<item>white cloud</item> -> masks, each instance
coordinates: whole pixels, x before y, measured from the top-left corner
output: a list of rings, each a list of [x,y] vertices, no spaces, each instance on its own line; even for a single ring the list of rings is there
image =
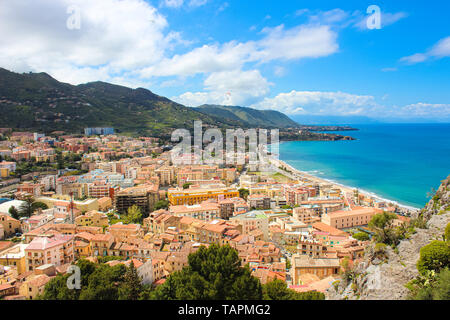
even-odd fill
[[[243,71],[241,70],[232,70],[213,73],[205,79],[204,83],[205,91],[201,92],[187,92],[177,97],[171,98],[180,103],[190,106],[197,106],[203,104],[241,105],[245,106],[259,100],[268,94],[271,84],[262,76],[258,70]]]
[[[189,5],[189,6],[194,7],[199,7],[204,5],[209,1],[207,0],[190,0]]]
[[[281,93],[273,98],[266,98],[262,101],[251,106],[260,109],[266,109],[277,110],[289,114],[333,115],[350,114],[354,115],[363,113],[366,108],[376,106],[375,99],[373,96],[358,95],[341,92],[329,92],[307,91],[296,91],[294,90],[288,93]]]
[[[184,1],[185,0],[164,0],[162,4],[163,5],[167,7],[174,8],[179,8],[183,5]]]
[[[294,91],[287,93],[282,93],[273,98],[266,98],[260,102],[250,106],[259,109],[268,109],[277,110],[287,114],[294,115],[298,114],[311,115],[336,116],[367,116],[372,118],[397,119],[415,119],[419,118],[428,119],[450,119],[450,104],[415,103],[404,106],[391,106],[378,103],[374,96],[353,94],[342,92]],[[380,100],[384,101],[389,97],[385,94]]]
[[[142,75],[147,77],[152,76],[169,76],[178,75],[189,76],[201,73],[205,73],[239,69],[246,63],[251,62],[267,63],[276,60],[297,60],[307,58],[314,58],[325,57],[338,51],[337,34],[326,26],[300,26],[289,29],[285,29],[283,25],[273,28],[265,28],[262,32],[265,36],[257,41],[240,42],[232,41],[221,45],[217,44],[206,45],[196,48],[185,54],[175,56],[165,59],[160,63],[142,70]]]
[[[450,36],[445,38],[444,38],[439,41],[430,49],[424,53],[418,53],[408,56],[401,58],[400,61],[410,64],[414,64],[426,61],[432,58],[439,59],[446,57],[450,57]]]
[[[143,67],[159,62],[165,55],[180,39],[179,33],[166,32],[168,24],[165,18],[144,0],[104,0],[100,1],[82,0],[63,0],[59,1],[49,0],[25,0],[21,1],[0,1],[0,66],[17,71],[46,71],[60,80],[75,83],[96,80],[110,81],[119,78],[125,73],[134,74]],[[79,7],[81,16],[81,29],[69,30],[66,25],[68,17],[67,8],[74,3]]]

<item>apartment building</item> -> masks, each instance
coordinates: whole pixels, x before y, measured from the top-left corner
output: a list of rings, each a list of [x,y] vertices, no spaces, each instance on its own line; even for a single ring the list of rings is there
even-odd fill
[[[51,264],[58,266],[68,263],[71,263],[74,259],[74,240],[72,235],[48,235],[34,238],[25,249],[26,259],[26,265],[27,271],[34,271],[36,268],[45,264]]]
[[[154,185],[143,185],[125,189],[118,192],[115,197],[114,201],[116,210],[120,213],[126,213],[129,207],[135,205],[139,207],[144,215],[148,214],[150,212],[154,210],[154,206],[159,199],[159,190],[158,186]]]
[[[0,252],[0,265],[7,266],[15,266],[17,269],[17,273],[20,274],[26,272],[25,248],[29,245],[25,244],[17,244],[12,247]]]
[[[249,207],[254,209],[263,210],[270,209],[271,207],[271,198],[267,196],[256,194],[252,195],[249,195],[247,200],[248,202]]]
[[[230,218],[230,221],[238,223],[242,226],[242,232],[244,235],[248,234],[255,229],[259,229],[263,234],[263,239],[267,242],[269,235],[269,227],[268,229],[269,220],[268,216],[261,211],[252,211],[247,213],[241,214]]]
[[[103,227],[107,227],[109,224],[109,220],[106,214],[105,213],[94,210],[93,210],[86,213],[75,218],[75,224],[78,226],[88,226]]]
[[[333,212],[322,216],[322,222],[328,225],[338,229],[351,228],[351,227],[367,225],[373,216],[378,213],[382,212],[382,210],[370,207],[364,208],[359,207],[352,210],[345,211],[343,210]]]
[[[199,204],[191,205],[186,205],[170,206],[169,211],[172,215],[181,217],[186,216],[192,217],[201,220],[208,221],[220,218],[220,207],[218,203],[210,202],[206,201]]]
[[[191,205],[198,204],[209,199],[221,200],[239,197],[239,193],[237,189],[223,188],[202,188],[188,189],[184,190],[179,188],[175,189],[168,189],[168,198],[171,205]]]

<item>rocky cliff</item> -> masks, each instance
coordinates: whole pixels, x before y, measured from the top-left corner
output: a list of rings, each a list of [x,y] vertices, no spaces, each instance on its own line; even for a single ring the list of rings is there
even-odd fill
[[[450,221],[450,175],[441,185],[433,198],[420,213],[427,220],[425,229],[416,228],[416,232],[407,239],[400,242],[395,251],[390,247],[384,247],[381,255],[373,244],[367,247],[363,261],[357,264],[350,277],[337,282],[328,290],[326,295],[328,300],[340,300],[344,299],[355,300],[402,300],[408,297],[409,291],[405,286],[408,282],[418,276],[416,265],[420,255],[420,249],[434,240],[442,240],[442,236],[447,225]]]

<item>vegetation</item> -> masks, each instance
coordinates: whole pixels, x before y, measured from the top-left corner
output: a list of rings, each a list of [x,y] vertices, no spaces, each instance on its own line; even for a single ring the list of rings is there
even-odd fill
[[[238,190],[239,192],[239,194],[240,198],[241,198],[245,200],[247,200],[249,193],[250,193],[248,189],[242,188]]]
[[[70,276],[69,274],[64,275],[60,274],[48,282],[42,295],[38,298],[44,300],[136,300],[148,296],[149,288],[142,285],[133,263],[127,268],[123,263],[112,267],[106,264],[95,264],[86,260],[79,260],[76,265],[80,267],[81,275],[81,290],[70,290],[67,286],[67,281]]]
[[[169,137],[174,128],[193,127],[194,120],[200,120],[207,125],[227,128],[240,126],[241,123],[231,119],[208,115],[197,110],[183,106],[143,88],[133,89],[101,82],[96,82],[75,86],[59,82],[45,73],[37,73],[17,74],[0,68],[0,96],[14,103],[0,105],[4,114],[0,119],[0,127],[26,128],[32,130],[39,130],[48,133],[58,130],[75,133],[80,132],[86,127],[108,126],[113,127],[120,133],[130,132],[137,136],[148,135],[165,135]]]
[[[207,248],[202,246],[196,253],[189,255],[189,266],[182,269],[182,271],[171,274],[165,283],[157,288],[154,294],[154,298],[160,300],[260,300],[262,297],[262,287],[258,279],[253,277],[249,268],[241,266],[241,262],[236,251],[229,246],[221,246],[214,244]]]
[[[375,232],[375,238],[377,242],[386,244],[390,245],[392,244],[396,244],[397,239],[396,239],[394,230],[392,226],[392,222],[398,217],[396,215],[391,213],[383,212],[384,213],[374,215],[369,223],[369,228]]]
[[[195,109],[203,113],[212,116],[221,116],[219,117],[235,120],[242,127],[249,127],[253,126],[270,128],[271,127],[281,128],[298,127],[299,125],[284,114],[277,111],[267,110],[259,110],[235,106],[207,105],[203,105]]]
[[[432,241],[429,245],[425,246],[420,249],[420,258],[417,264],[417,268],[420,274],[424,275],[428,271],[433,271],[438,272],[442,269],[446,267],[450,266],[450,248],[447,242],[441,241]]]
[[[18,210],[13,206],[11,206],[8,211],[11,217],[15,219],[20,219],[20,214]]]
[[[136,205],[132,205],[134,206],[129,207],[127,211],[127,215],[124,218],[126,224],[141,224],[143,220],[143,216],[141,211],[139,207]]]
[[[435,240],[428,245],[421,248],[419,261],[417,263],[417,268],[419,272],[419,276],[409,282],[406,286],[410,291],[409,299],[418,300],[450,300],[450,248],[448,242]],[[445,230],[444,238],[447,239],[450,224],[448,224]]]
[[[155,205],[154,210],[168,209],[170,204],[168,200],[162,200],[158,201]]]
[[[278,279],[274,279],[263,286],[263,299],[266,300],[325,300],[325,294],[318,292],[297,292],[291,289],[288,289],[286,283],[283,281]]]
[[[360,241],[366,241],[370,240],[370,236],[367,233],[363,232],[357,232],[352,235],[353,238]]]
[[[427,271],[426,275],[421,275],[407,284],[407,287],[410,291],[409,299],[418,300],[450,300],[450,271],[447,267],[441,271],[442,272],[437,273],[433,271]]]

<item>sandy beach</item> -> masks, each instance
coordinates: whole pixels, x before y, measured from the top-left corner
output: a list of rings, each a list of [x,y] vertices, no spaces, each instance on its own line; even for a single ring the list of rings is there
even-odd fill
[[[297,169],[293,167],[284,161],[272,158],[270,161],[278,168],[284,167],[291,171],[295,177],[306,179],[313,182],[323,184],[330,184],[341,189],[345,193],[353,193],[357,189],[359,193],[377,200],[389,203],[404,209],[416,211],[421,209],[414,207],[401,204],[396,201],[384,198],[381,197],[373,193],[363,190],[359,189],[355,187],[347,186],[339,183],[335,181],[324,178],[320,178],[311,174]]]

